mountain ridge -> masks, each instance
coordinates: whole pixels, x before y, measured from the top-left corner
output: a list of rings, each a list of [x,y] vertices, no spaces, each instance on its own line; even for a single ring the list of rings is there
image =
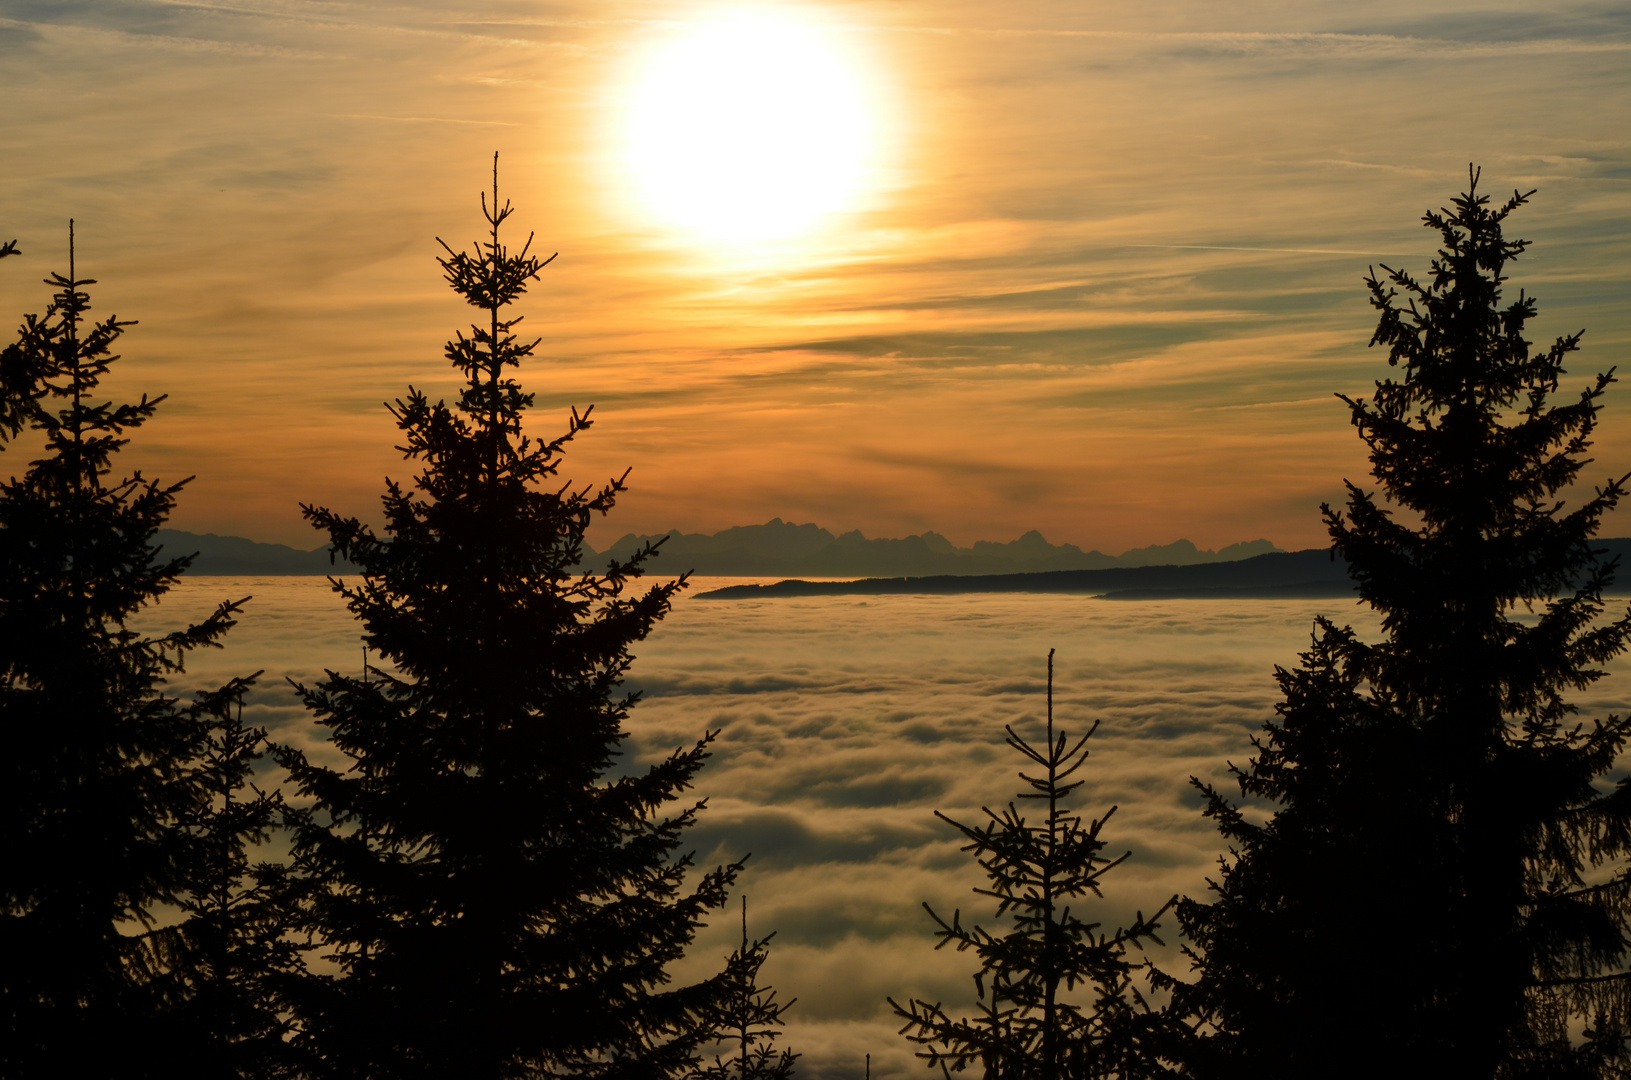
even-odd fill
[[[712,533],[625,534],[598,557],[626,558],[646,542],[663,541],[656,560],[648,566],[658,572],[689,571],[708,576],[809,576],[832,577],[961,576],[1227,562],[1281,550],[1265,538],[1236,544],[1214,551],[1200,549],[1187,539],[1129,550],[1115,556],[1069,544],[1054,545],[1033,528],[1012,542],[976,541],[970,548],[960,548],[934,530],[901,538],[866,538],[858,529],[836,535],[812,523],[795,524],[776,517],[762,525],[738,526]]]
[[[1186,540],[1131,550],[1115,557],[1069,545],[1051,545],[1035,529],[1006,544],[982,540],[963,550],[934,532],[896,540],[868,540],[857,531],[836,536],[814,525],[791,525],[775,518],[764,526],[740,526],[713,534],[670,533],[649,569],[668,574],[690,569],[707,576],[783,577],[773,585],[735,585],[701,594],[719,599],[797,595],[1027,591],[1091,593],[1109,599],[1347,596],[1353,591],[1344,564],[1325,547],[1285,553],[1263,539],[1205,552]],[[237,537],[162,528],[154,537],[166,556],[197,554],[188,574],[199,576],[274,576],[354,574],[357,568],[343,559],[331,561],[326,546],[307,550]],[[629,533],[603,553],[586,546],[586,564],[630,554],[644,538]],[[1595,546],[1631,569],[1631,538],[1602,538]],[[1032,553],[1029,568],[980,572],[1014,550]],[[777,558],[767,546],[779,526],[793,553]],[[1035,563],[1067,559],[1102,560],[1092,565],[1037,567]],[[913,567],[945,565],[951,559],[960,573],[928,572]],[[1616,596],[1631,591],[1631,573],[1613,591]],[[799,580],[800,575],[851,579],[817,582]],[[1166,554],[1191,561],[1156,562]],[[1226,557],[1245,550],[1245,558]]]
[[[980,541],[962,549],[934,530],[901,538],[867,538],[857,529],[837,535],[812,523],[796,524],[776,518],[762,525],[735,526],[713,533],[626,534],[602,552],[585,543],[584,566],[597,566],[609,559],[626,559],[647,542],[663,541],[656,558],[648,564],[649,571],[666,574],[690,572],[705,576],[780,577],[809,576],[829,577],[958,576],[1226,562],[1280,550],[1265,538],[1236,544],[1215,551],[1200,549],[1186,539],[1111,555],[1070,544],[1053,545],[1035,529],[1010,542]],[[343,559],[331,562],[326,545],[307,550],[234,536],[162,528],[155,539],[170,554],[197,554],[188,573],[205,576],[244,575],[317,575],[357,572],[355,567]]]
[[[337,558],[332,561],[327,546],[306,550],[284,545],[210,533],[200,534],[168,528],[157,530],[153,541],[162,548],[162,558],[193,554],[194,560],[186,573],[198,576],[294,576],[356,573],[356,567],[346,560]]]
[[[1180,565],[1153,565],[1009,574],[878,577],[845,581],[807,581],[791,578],[767,585],[747,584],[728,586],[699,594],[700,598],[727,600],[836,595],[943,594],[986,592],[1034,592],[1087,594],[1110,600],[1199,599],[1305,599],[1356,598],[1357,585],[1348,575],[1346,562],[1327,547],[1290,552],[1274,551],[1235,561]],[[1602,562],[1618,559],[1622,565],[1631,566],[1631,538],[1604,538],[1593,542]],[[1621,597],[1631,592],[1630,575],[1606,594]]]

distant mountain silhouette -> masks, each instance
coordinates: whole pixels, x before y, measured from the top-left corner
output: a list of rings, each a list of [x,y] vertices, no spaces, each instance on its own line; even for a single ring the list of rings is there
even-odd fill
[[[770,585],[744,584],[703,592],[700,596],[718,599],[744,599],[791,596],[995,592],[1061,592],[1091,594],[1115,600],[1286,598],[1343,598],[1355,595],[1345,561],[1334,559],[1328,548],[1292,552],[1274,551],[1235,561],[1160,565],[1125,565],[1090,569],[985,575],[876,576],[854,581],[822,581],[784,580]],[[1631,594],[1631,537],[1593,541],[1603,560],[1618,558],[1624,571],[1612,591],[1617,595]]]
[[[1321,548],[1291,553],[1276,551],[1233,562],[1180,565],[1113,566],[1093,569],[968,576],[951,575],[878,577],[852,581],[822,581],[784,580],[771,585],[736,585],[700,594],[715,599],[745,599],[765,597],[856,594],[1004,592],[1065,592],[1101,595],[1113,599],[1340,596],[1353,592],[1345,564]]]
[[[280,544],[258,542],[239,537],[192,533],[180,530],[160,529],[155,536],[155,543],[162,546],[164,557],[192,554],[198,555],[187,573],[194,575],[251,576],[315,575],[355,573],[355,568],[344,558],[331,562],[327,546],[303,550]]]
[[[1153,565],[1189,565],[1232,561],[1280,550],[1266,539],[1234,544],[1217,551],[1201,550],[1188,540],[1131,550],[1115,556],[1069,544],[1053,545],[1034,529],[1011,542],[976,541],[971,548],[959,548],[942,535],[932,531],[899,539],[868,539],[858,530],[836,535],[813,524],[794,524],[775,518],[763,525],[733,527],[711,535],[671,531],[651,566],[658,573],[689,571],[712,576],[808,576],[831,577],[956,576],[1099,569]],[[625,557],[661,535],[627,535],[593,558]]]
[[[941,534],[932,531],[899,539],[868,539],[858,530],[836,535],[814,524],[795,524],[775,518],[765,524],[729,528],[713,534],[670,532],[650,568],[659,575],[689,571],[710,576],[809,576],[828,577],[961,576],[1165,565],[1191,565],[1233,561],[1280,550],[1264,539],[1230,545],[1218,551],[1199,549],[1188,540],[1130,550],[1116,556],[1070,544],[1054,545],[1033,529],[1011,542],[976,541],[971,548],[959,548]],[[326,546],[308,550],[242,538],[164,529],[156,537],[167,554],[198,553],[190,573],[200,575],[312,575],[356,572],[345,560],[331,564]],[[639,535],[630,533],[602,553],[585,544],[584,565],[597,567],[610,557],[625,559],[647,541],[659,539],[663,534]]]
[[[1201,550],[1187,540],[1130,550],[1116,557],[1067,544],[1054,546],[1034,530],[1009,543],[978,541],[970,548],[959,548],[935,531],[899,539],[867,539],[857,530],[837,536],[813,524],[794,525],[776,518],[764,525],[735,527],[710,535],[673,532],[648,567],[660,575],[690,570],[709,576],[847,577],[860,580],[845,582],[782,581],[772,586],[734,586],[705,595],[729,597],[842,593],[1012,591],[1062,591],[1101,594],[1113,599],[1252,596],[1341,596],[1351,591],[1344,564],[1331,562],[1325,548],[1285,553],[1266,540],[1237,543],[1216,551]],[[357,569],[343,559],[331,564],[327,547],[305,550],[238,537],[160,529],[155,538],[167,555],[198,553],[189,574],[235,576],[355,574]],[[1595,544],[1621,559],[1624,570],[1615,592],[1631,592],[1631,539],[1603,539]],[[585,564],[598,567],[607,557],[625,557],[648,537],[628,534],[603,553],[585,544]]]

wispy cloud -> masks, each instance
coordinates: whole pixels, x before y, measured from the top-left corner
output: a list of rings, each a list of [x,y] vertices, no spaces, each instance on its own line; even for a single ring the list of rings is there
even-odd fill
[[[1,137],[9,147],[7,227],[42,261],[71,214],[81,221],[82,254],[102,281],[95,301],[141,320],[126,355],[133,380],[171,395],[162,435],[130,450],[156,476],[198,474],[177,521],[200,529],[303,541],[299,501],[372,508],[380,476],[403,473],[382,401],[413,385],[453,393],[440,342],[469,318],[440,280],[431,237],[475,235],[475,200],[495,148],[522,224],[562,257],[522,305],[546,344],[526,384],[540,393],[541,427],[570,404],[603,403],[576,461],[589,477],[635,468],[635,489],[608,530],[714,529],[788,510],[885,535],[936,527],[967,540],[994,522],[1108,550],[1189,536],[1210,547],[1265,533],[1286,544],[1318,539],[1317,507],[1364,459],[1341,415],[1314,404],[1329,390],[1363,391],[1379,373],[1360,276],[1373,261],[1422,267],[1434,244],[1417,217],[1448,200],[1477,159],[1491,189],[1542,187],[1514,227],[1538,242],[1512,278],[1540,295],[1542,338],[1559,326],[1589,331],[1581,371],[1616,363],[1631,340],[1623,283],[1631,266],[1631,25],[1620,4],[1578,4],[1538,13],[1504,1],[1464,13],[1405,3],[1086,6],[1062,1],[815,4],[790,9],[834,32],[866,69],[890,133],[864,202],[811,235],[759,249],[732,248],[652,222],[626,183],[621,112],[640,58],[708,13],[635,4],[273,2],[65,4],[18,0],[4,10]],[[960,483],[911,461],[977,459],[1024,480]],[[40,307],[37,278],[6,263],[0,305],[15,313]],[[1596,451],[1603,462],[1631,458],[1631,436],[1606,422]]]
[[[481,120],[462,118],[423,116],[400,116],[354,113],[309,114],[312,115],[324,115],[339,119],[354,119],[378,121],[408,123],[461,124],[481,126],[504,127],[516,127],[516,123],[508,121]]]

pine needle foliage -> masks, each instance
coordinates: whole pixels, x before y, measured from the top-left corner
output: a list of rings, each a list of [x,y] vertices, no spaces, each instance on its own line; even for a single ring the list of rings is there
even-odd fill
[[[1006,742],[1039,771],[1019,774],[1029,789],[1018,796],[1046,809],[1040,820],[1029,819],[1014,802],[997,812],[985,807],[986,823],[973,827],[936,813],[961,834],[991,883],[973,892],[996,903],[995,918],[1011,920],[1011,928],[1001,934],[962,922],[960,909],[948,920],[923,904],[938,927],[936,947],[974,952],[981,964],[973,978],[980,1009],[975,1017],[954,1019],[940,1004],[917,999],[889,1003],[904,1023],[900,1033],[924,1049],[916,1055],[948,1075],[978,1065],[989,1080],[1079,1080],[1161,1075],[1158,1040],[1161,1016],[1149,1007],[1134,977],[1145,964],[1132,960],[1131,951],[1159,941],[1157,922],[1173,901],[1147,919],[1140,911],[1131,926],[1108,932],[1080,917],[1072,903],[1102,897],[1101,879],[1131,855],[1108,857],[1102,832],[1116,808],[1087,823],[1068,804],[1086,781],[1076,776],[1088,758],[1087,743],[1099,724],[1074,741],[1053,726],[1053,649],[1048,659],[1046,742],[1039,748],[1008,727]]]
[[[1627,1075],[1630,786],[1609,780],[1631,728],[1622,716],[1582,722],[1567,695],[1589,688],[1625,647],[1631,616],[1604,622],[1602,594],[1615,570],[1591,548],[1600,520],[1624,495],[1624,476],[1566,503],[1560,497],[1582,472],[1611,370],[1555,404],[1578,333],[1533,351],[1523,332],[1537,310],[1531,297],[1504,298],[1507,267],[1528,245],[1503,236],[1503,225],[1533,192],[1492,205],[1471,171],[1469,191],[1423,221],[1443,242],[1425,280],[1387,267],[1365,281],[1380,319],[1373,339],[1400,374],[1378,382],[1370,400],[1343,398],[1368,451],[1380,494],[1349,483],[1346,510],[1323,509],[1335,549],[1346,558],[1362,599],[1381,616],[1383,640],[1367,644],[1352,629],[1321,618],[1297,668],[1276,672],[1284,696],[1246,768],[1233,768],[1241,793],[1273,812],[1265,821],[1203,784],[1209,814],[1230,843],[1209,902],[1185,901],[1179,911],[1199,980],[1174,992],[1199,1026],[1190,1069],[1199,1076],[1371,1076],[1395,1072],[1404,1061],[1419,1075],[1482,1077],[1591,1077]]]
[[[384,533],[328,509],[306,507],[306,516],[362,574],[337,586],[380,664],[358,677],[335,672],[300,692],[347,765],[333,770],[288,749],[280,753],[308,807],[297,831],[296,861],[317,887],[311,911],[316,931],[340,975],[312,980],[300,1000],[301,1043],[327,1077],[663,1077],[688,1073],[708,1035],[718,980],[671,988],[668,973],[707,914],[723,903],[737,866],[696,874],[678,847],[701,806],[672,807],[702,765],[712,734],[641,771],[617,775],[626,718],[638,695],[619,690],[635,644],[664,616],[684,579],[631,590],[652,547],[599,573],[579,572],[585,528],[624,491],[624,478],[579,491],[559,480],[565,449],[591,422],[573,409],[564,434],[540,443],[522,431],[533,399],[510,374],[536,350],[510,311],[549,260],[507,246],[500,233],[513,208],[498,200],[496,155],[491,203],[481,198],[489,237],[467,253],[444,246],[440,263],[452,289],[483,315],[445,348],[465,387],[451,406],[413,389],[392,405],[406,458],[422,468],[410,486],[388,480],[383,498]]]
[[[728,958],[721,980],[721,991],[714,1018],[715,1036],[720,1043],[732,1046],[734,1054],[715,1053],[712,1062],[701,1065],[693,1075],[696,1080],[788,1080],[800,1054],[777,1046],[775,1041],[782,1033],[782,1015],[797,1001],[777,1002],[775,988],[759,984],[759,974],[768,957],[773,933],[761,939],[749,939],[747,927],[746,896],[742,897],[742,943]]]
[[[198,624],[155,636],[131,627],[131,619],[166,593],[191,560],[166,557],[151,543],[186,481],[167,485],[135,473],[115,480],[114,462],[129,433],[151,419],[163,397],[120,403],[98,399],[98,386],[118,357],[111,351],[131,321],[90,318],[89,280],[77,277],[70,224],[69,271],[46,279],[56,291],[44,316],[29,315],[0,360],[0,439],[10,442],[29,429],[44,445],[24,475],[0,483],[0,714],[8,744],[0,779],[0,815],[6,823],[0,864],[0,1069],[7,1077],[144,1075],[193,1050],[164,1042],[173,1010],[174,935],[159,919],[190,888],[198,869],[197,850],[183,826],[209,798],[194,767],[208,737],[210,717],[164,692],[189,650],[215,646],[232,625],[240,603],[224,603]]]

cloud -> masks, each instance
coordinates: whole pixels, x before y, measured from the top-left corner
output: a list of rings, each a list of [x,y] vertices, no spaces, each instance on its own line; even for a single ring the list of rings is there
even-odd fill
[[[14,0],[0,25],[0,139],[10,150],[5,230],[29,254],[0,268],[0,307],[15,315],[44,307],[39,283],[74,216],[97,311],[137,318],[112,387],[172,395],[126,456],[155,476],[195,475],[174,524],[313,546],[300,501],[368,515],[385,475],[408,476],[382,402],[414,386],[456,393],[440,345],[471,313],[442,283],[432,237],[472,237],[493,149],[523,226],[562,257],[521,306],[546,343],[523,379],[551,431],[568,405],[603,404],[568,460],[580,483],[636,469],[608,531],[711,530],[777,515],[892,536],[934,527],[961,543],[1039,528],[1051,538],[1112,551],[1185,536],[1209,548],[1263,534],[1290,548],[1323,542],[1315,507],[1366,465],[1333,390],[1364,394],[1386,368],[1366,344],[1373,321],[1358,279],[1373,260],[1420,268],[1433,245],[1417,215],[1446,202],[1476,159],[1490,189],[1542,187],[1514,227],[1538,242],[1512,275],[1541,299],[1535,339],[1586,326],[1579,372],[1609,367],[1630,344],[1631,17],[1623,4],[1301,3],[858,2],[844,5],[834,27],[867,65],[892,128],[868,201],[821,232],[750,252],[653,225],[625,193],[618,112],[641,51],[684,28],[638,5],[488,1],[451,14],[443,3],[103,3]],[[889,598],[682,604],[638,654],[628,767],[721,729],[698,792],[711,803],[691,838],[705,861],[755,854],[744,880],[756,932],[780,928],[768,975],[791,998],[803,1077],[856,1076],[869,1049],[878,1076],[919,1074],[881,999],[887,994],[969,1001],[968,958],[936,952],[920,902],[971,910],[979,874],[934,810],[971,822],[1018,790],[1003,725],[1035,733],[1046,649],[1059,647],[1058,718],[1071,731],[1102,718],[1082,799],[1132,859],[1107,884],[1106,921],[1200,888],[1219,850],[1186,777],[1222,779],[1276,699],[1270,670],[1307,646],[1309,605],[1112,604],[1071,597]],[[320,583],[267,580],[224,593],[256,595],[226,651],[196,658],[188,680],[268,668],[247,715],[313,755],[334,757],[283,681],[361,667],[358,630]],[[1612,396],[1595,456],[1617,475],[1631,451]],[[195,578],[153,615],[207,609],[225,586]],[[706,972],[735,943],[732,919],[720,920],[687,962]],[[1609,683],[1583,704],[1612,707]]]
[[[989,923],[989,904],[972,892],[983,876],[935,810],[970,824],[1016,797],[1023,761],[1003,744],[1005,724],[1035,740],[1043,724],[1047,649],[1056,647],[1055,719],[1059,729],[1079,733],[1098,720],[1077,808],[1092,818],[1116,808],[1103,832],[1113,852],[1131,851],[1130,859],[1105,879],[1105,900],[1092,902],[1092,917],[1113,925],[1158,908],[1172,893],[1200,894],[1222,848],[1187,781],[1192,774],[1230,787],[1225,763],[1250,757],[1249,738],[1272,713],[1278,692],[1271,673],[1307,648],[1314,612],[1323,611],[1375,638],[1376,623],[1362,608],[1296,601],[1115,603],[1055,594],[702,601],[686,597],[638,650],[631,682],[647,694],[630,716],[629,768],[717,728],[721,732],[693,793],[710,801],[686,841],[704,867],[752,854],[742,881],[753,934],[777,933],[766,977],[785,998],[800,999],[789,1017],[789,1043],[808,1056],[800,1075],[853,1077],[853,1063],[870,1050],[879,1075],[912,1075],[916,1068],[883,999],[921,996],[964,1011],[973,1004],[970,957],[933,950],[932,925],[921,904]],[[246,714],[286,742],[336,760],[282,679],[312,680],[326,667],[355,673],[363,662],[356,627],[321,580],[284,578],[248,581],[198,578],[185,580],[148,618],[164,624],[204,612],[224,595],[255,594],[224,650],[197,657],[177,689],[266,666]],[[709,974],[736,943],[735,915],[724,915],[705,931],[676,975]],[[1580,696],[1583,718],[1615,710],[1630,663],[1619,661],[1614,675]],[[1172,934],[1157,955],[1181,973]]]
[[[97,305],[137,319],[121,369],[133,389],[172,394],[158,422],[128,452],[151,474],[199,477],[177,512],[180,527],[303,542],[300,501],[370,512],[381,476],[403,471],[381,403],[414,384],[440,396],[457,392],[440,345],[469,315],[440,282],[433,237],[471,236],[494,148],[523,224],[562,257],[521,305],[546,345],[523,379],[547,416],[599,400],[601,424],[575,447],[573,470],[594,478],[637,467],[615,531],[712,530],[781,513],[890,536],[932,527],[960,539],[1038,527],[1053,539],[1111,550],[1187,537],[1211,548],[1261,534],[1289,547],[1318,541],[1317,505],[1362,458],[1343,417],[1313,405],[1330,391],[1364,389],[1383,369],[1364,345],[1373,321],[1358,280],[1372,261],[1420,267],[1433,244],[1416,217],[1455,193],[1468,159],[1485,164],[1486,185],[1542,187],[1515,227],[1538,241],[1513,274],[1541,298],[1539,337],[1586,326],[1584,365],[1608,366],[1631,335],[1623,284],[1631,261],[1629,32],[1622,6],[1418,5],[1087,5],[1039,0],[999,8],[964,2],[844,5],[832,25],[871,76],[891,132],[865,203],[808,237],[746,252],[653,224],[627,196],[618,113],[641,55],[685,27],[634,5],[484,3],[455,13],[432,3],[21,3],[8,5],[0,139],[17,149],[6,226],[40,268],[75,215]],[[904,460],[980,461],[1025,478],[1023,491],[874,459],[880,443]],[[41,307],[40,276],[6,264],[0,304],[15,314]],[[1606,463],[1631,453],[1611,415],[1596,450]]]

